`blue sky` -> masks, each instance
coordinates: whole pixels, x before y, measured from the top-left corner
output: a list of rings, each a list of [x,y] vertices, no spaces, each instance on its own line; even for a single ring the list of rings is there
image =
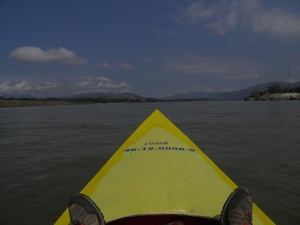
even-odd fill
[[[120,92],[129,91],[147,97],[161,97],[195,91],[211,92],[216,91],[232,91],[275,80],[287,82],[287,68],[290,67],[290,84],[300,80],[300,0],[207,0],[203,1],[155,0],[148,1],[142,0],[118,1],[84,0],[30,0],[26,1],[16,0],[1,0],[0,5],[0,95],[13,94],[28,94],[38,97],[60,96],[92,92]]]

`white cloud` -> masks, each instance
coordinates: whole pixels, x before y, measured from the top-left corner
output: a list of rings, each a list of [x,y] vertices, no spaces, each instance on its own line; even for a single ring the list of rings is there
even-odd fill
[[[215,14],[218,7],[219,6],[215,5],[211,7],[206,8],[203,2],[196,2],[198,3],[194,3],[184,10],[178,18],[175,18],[175,22],[176,21],[182,24],[188,24],[197,22],[200,20],[207,19],[211,18]]]
[[[78,56],[73,52],[62,47],[58,49],[53,49],[53,48],[48,51],[44,51],[37,47],[28,46],[24,46],[14,49],[9,55],[9,57],[19,61],[28,62],[40,63],[51,62],[59,62],[72,65],[85,65],[89,63],[83,58]]]
[[[111,65],[110,67],[108,63],[104,63],[103,62],[102,67],[106,69],[111,69],[112,67]]]
[[[26,62],[35,63],[39,63],[58,62],[71,65],[86,65],[89,63],[83,58],[78,56],[73,52],[62,47],[58,49],[53,49],[53,48],[48,51],[44,51],[37,47],[27,46],[17,48],[9,53],[8,57],[19,61]],[[117,62],[111,66],[107,62],[103,62],[101,66],[97,66],[98,68],[107,69],[118,69],[118,68],[127,70],[134,69],[134,67],[128,63],[124,62]]]
[[[288,36],[300,36],[300,13],[290,13],[286,12],[279,8],[267,9],[263,7],[259,7],[258,4],[249,14],[249,23],[253,30],[259,32],[265,32],[269,33],[273,35]]]
[[[188,88],[176,90],[176,94],[185,94],[193,92],[196,92],[211,93],[216,91],[211,87],[205,87],[203,86],[201,87],[197,85],[194,85]],[[170,94],[169,94],[170,96],[172,95]]]
[[[75,91],[76,89],[76,94],[82,93],[101,92],[120,92],[129,91],[129,88],[132,86],[124,82],[122,82],[118,84],[117,83],[113,83],[110,79],[103,77],[98,77],[96,78],[91,78],[78,84],[73,84],[72,86]]]
[[[127,84],[126,82],[116,83],[112,82],[110,79],[103,77],[98,77],[96,78],[92,78],[86,79],[80,83],[76,84],[66,84],[54,82],[53,83],[49,82],[45,82],[38,84],[28,82],[24,80],[18,83],[14,83],[10,81],[7,81],[1,84],[0,85],[0,94],[28,94],[37,97],[48,97],[70,95],[82,93],[101,92],[123,92],[128,91],[132,85]]]
[[[18,83],[14,83],[10,81],[7,81],[1,84],[0,85],[0,94],[32,94],[36,93],[38,97],[40,92],[53,92],[53,95],[55,95],[54,91],[56,91],[62,88],[63,84],[59,83],[55,83],[45,82],[38,84],[31,83],[25,80],[22,81]]]
[[[101,68],[106,69],[114,69],[118,68],[118,65],[116,64],[109,64],[105,62],[106,63],[101,64],[103,65],[99,67]]]
[[[0,92],[9,93],[9,92],[18,91],[16,92],[22,91],[26,91],[30,90],[33,86],[33,84],[26,81],[22,81],[21,83],[16,83],[16,84],[9,81],[7,81],[1,84],[0,85]]]
[[[204,27],[209,28],[221,34],[224,34],[233,29],[239,25],[256,32],[265,33],[276,36],[284,36],[294,38],[300,38],[300,13],[294,13],[278,8],[273,7],[271,8],[266,7],[258,0],[224,0],[217,4],[207,7],[201,2],[193,4],[186,9],[175,19],[178,23],[185,24],[193,24],[201,22],[204,22]]]
[[[133,69],[133,66],[132,66],[127,63],[121,63],[120,66],[122,69]]]
[[[224,15],[220,17],[214,22],[209,23],[205,25],[205,27],[210,28],[217,31],[218,33],[223,34],[236,27],[239,22],[240,18],[239,11],[239,3],[235,1],[233,1],[231,5],[230,3],[228,6],[227,12]],[[222,9],[224,10],[223,6]]]
[[[61,85],[63,84],[59,83],[55,83],[45,82],[41,84],[38,84],[36,87],[37,90],[51,89],[54,89],[60,86]]]

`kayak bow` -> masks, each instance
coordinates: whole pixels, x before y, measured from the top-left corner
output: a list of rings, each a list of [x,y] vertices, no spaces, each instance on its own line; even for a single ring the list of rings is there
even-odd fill
[[[102,168],[84,188],[81,192],[89,196],[100,208],[107,222],[112,225],[125,224],[166,224],[173,221],[179,220],[186,224],[218,224],[223,205],[230,193],[238,186],[220,169],[180,130],[158,110],[155,110],[122,145]],[[253,224],[258,225],[274,224],[254,203],[253,210]],[[56,222],[55,225],[65,225],[70,223],[68,211],[66,210]]]

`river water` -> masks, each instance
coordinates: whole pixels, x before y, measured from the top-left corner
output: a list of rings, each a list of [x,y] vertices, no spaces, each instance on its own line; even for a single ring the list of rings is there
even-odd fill
[[[239,186],[245,186],[251,190],[255,203],[277,224],[300,224],[300,101],[286,101],[252,102],[234,101],[204,102],[194,102],[122,104],[96,104],[92,105],[9,108],[0,108],[0,201],[1,205],[0,216],[1,224],[12,224],[17,225],[32,224],[53,224],[66,207],[70,196],[80,191],[135,129],[156,109],[160,110],[191,139]]]

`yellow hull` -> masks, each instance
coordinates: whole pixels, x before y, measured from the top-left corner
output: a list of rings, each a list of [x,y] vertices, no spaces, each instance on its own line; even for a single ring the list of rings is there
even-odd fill
[[[104,215],[107,222],[115,221],[121,218],[130,217],[140,215],[161,215],[163,214],[192,216],[219,219],[223,204],[231,192],[237,187],[233,181],[226,175],[183,133],[158,110],[155,110],[137,129],[125,142],[87,185],[83,189],[81,192],[89,196],[99,207]],[[253,212],[253,224],[258,225],[274,224],[254,203]],[[60,225],[65,225],[70,223],[67,209],[57,221],[55,224]]]

